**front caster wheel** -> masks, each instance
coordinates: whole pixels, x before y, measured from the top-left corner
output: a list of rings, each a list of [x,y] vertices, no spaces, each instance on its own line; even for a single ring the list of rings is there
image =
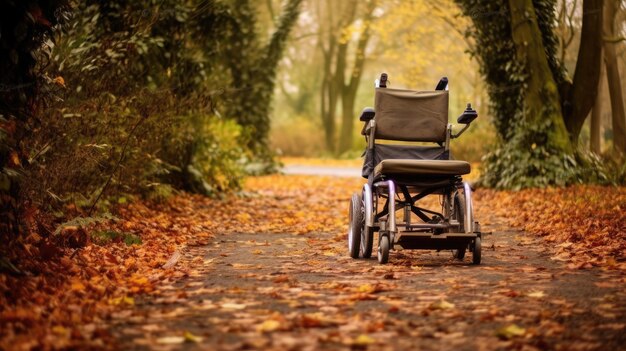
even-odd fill
[[[472,249],[472,258],[473,264],[477,265],[481,263],[481,238],[477,237],[474,241]]]
[[[465,256],[466,251],[466,247],[464,245],[463,247],[455,250],[453,250],[453,257],[459,260],[463,260]]]
[[[361,245],[361,237],[363,229],[364,223],[362,205],[363,207],[361,195],[356,193],[352,195],[350,204],[349,213],[348,245],[350,257],[357,259],[359,256]]]
[[[385,264],[387,263],[389,259],[390,243],[389,236],[385,235],[380,238],[380,239],[378,251],[378,262],[381,264]]]

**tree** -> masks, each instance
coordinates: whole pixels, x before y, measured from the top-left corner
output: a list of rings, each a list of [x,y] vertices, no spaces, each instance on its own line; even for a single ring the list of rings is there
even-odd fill
[[[602,6],[602,0],[583,0],[583,22],[581,32],[581,43],[573,79],[569,79],[564,68],[557,58],[558,43],[554,30],[556,1],[552,0],[509,0],[503,7],[500,1],[480,0],[457,0],[464,13],[471,18],[474,25],[469,34],[476,40],[474,50],[480,60],[481,70],[486,80],[494,114],[496,128],[500,137],[500,147],[488,157],[484,180],[485,184],[498,187],[512,187],[543,186],[551,184],[566,184],[580,179],[582,170],[579,165],[586,162],[577,155],[576,150],[581,127],[595,100],[596,90],[588,91],[588,86],[597,87],[600,74],[600,65]]]
[[[576,34],[575,15],[577,8],[578,0],[574,0],[571,3],[566,0],[559,0],[557,16],[558,23],[556,29],[559,41],[559,51],[560,49],[559,60],[563,65],[566,61],[568,49],[574,40]]]
[[[528,72],[525,82],[526,87],[522,102],[523,114],[523,123],[534,126],[546,124],[546,142],[556,149],[571,154],[573,150],[569,141],[562,116],[558,91],[556,83],[551,71],[542,38],[534,6],[531,0],[510,0],[509,2],[512,26],[511,34],[516,50],[516,58],[522,65],[522,71]]]
[[[601,135],[602,113],[602,101],[604,97],[605,77],[605,70],[601,70],[601,75],[597,93],[596,100],[593,106],[591,114],[590,127],[590,151],[597,155],[601,155]]]
[[[578,138],[584,122],[594,104],[598,89],[588,89],[589,85],[597,88],[600,76],[602,44],[602,18],[603,0],[583,0],[583,16],[580,45],[572,82],[565,80],[561,81],[559,88],[564,119],[573,144],[577,146]],[[551,28],[546,28],[546,31],[551,31]]]
[[[358,39],[354,53],[352,72],[346,77],[346,54],[349,42],[344,40],[340,43],[337,58],[336,82],[340,88],[342,105],[341,128],[340,137],[338,147],[338,153],[341,154],[347,151],[351,148],[353,141],[355,114],[355,101],[366,61],[366,49],[371,36],[371,23],[373,19],[373,15],[377,2],[372,0],[368,0],[365,6],[364,14],[361,20],[362,24],[362,28]]]
[[[373,0],[366,1],[365,8],[360,7],[356,0],[344,2],[333,2],[329,0],[325,4],[319,1],[317,11],[319,21],[318,44],[323,56],[320,109],[327,150],[339,154],[348,150],[352,144],[355,117],[354,106],[366,59],[366,49],[371,36],[371,24],[377,3]],[[341,126],[338,144],[335,144],[336,132],[336,113],[341,102]],[[354,41],[356,46],[353,50],[353,57],[350,61],[350,45]],[[358,39],[353,40],[353,35],[358,33]],[[360,27],[356,26],[357,22],[361,23]]]
[[[233,118],[249,132],[248,146],[259,156],[268,156],[267,139],[270,125],[269,117],[278,64],[282,56],[289,34],[299,15],[302,0],[288,0],[279,19],[275,30],[265,45],[262,39],[258,33],[256,16],[250,0],[235,0],[231,8],[233,15],[227,40],[226,57],[225,63],[231,75],[232,81],[230,88],[234,94],[230,94],[231,100],[226,107],[226,116]]]
[[[615,153],[623,157],[626,153],[626,115],[624,107],[623,94],[621,88],[619,68],[615,46],[619,40],[617,34],[615,19],[621,3],[623,3],[619,0],[605,0],[604,13],[605,18],[603,26],[604,32],[604,50],[606,73],[609,89],[609,94],[611,103],[613,134],[613,144]]]

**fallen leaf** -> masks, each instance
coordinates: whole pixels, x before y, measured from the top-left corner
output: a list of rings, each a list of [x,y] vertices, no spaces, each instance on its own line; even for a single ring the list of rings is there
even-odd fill
[[[456,306],[452,303],[448,302],[444,300],[440,300],[440,301],[435,302],[430,305],[430,309],[435,310],[445,310],[454,308]]]
[[[281,325],[279,321],[273,320],[267,320],[262,323],[255,328],[259,332],[272,332],[279,329]]]
[[[157,339],[156,342],[160,344],[181,344],[185,342],[185,337],[179,336],[168,336],[166,337],[162,337]]]
[[[123,296],[124,297],[120,297],[109,300],[109,303],[112,305],[122,305],[120,304],[127,305],[133,305],[135,304],[134,299],[133,297]]]
[[[368,345],[372,344],[376,342],[376,340],[369,336],[364,334],[360,334],[354,341],[354,344],[357,345]]]
[[[496,336],[507,340],[512,338],[515,337],[524,335],[526,333],[526,329],[522,328],[515,324],[512,324],[505,327],[501,328],[496,331]]]
[[[246,308],[247,306],[246,304],[230,303],[224,303],[220,305],[221,308],[229,310],[242,310]]]
[[[185,342],[198,343],[202,341],[202,337],[197,336],[188,331],[185,331],[183,335],[183,338]]]
[[[80,281],[76,280],[72,282],[71,287],[70,287],[72,291],[83,292],[85,289],[85,285]]]
[[[51,81],[54,83],[63,87],[65,87],[65,82],[63,77],[61,76],[57,76]]]

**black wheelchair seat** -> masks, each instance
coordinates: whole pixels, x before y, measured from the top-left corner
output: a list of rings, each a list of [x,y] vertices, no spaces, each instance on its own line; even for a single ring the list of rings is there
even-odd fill
[[[377,179],[383,177],[392,177],[396,175],[401,176],[422,176],[437,177],[456,176],[469,174],[471,170],[470,164],[464,161],[450,160],[424,160],[402,159],[384,159],[374,168],[374,178]]]

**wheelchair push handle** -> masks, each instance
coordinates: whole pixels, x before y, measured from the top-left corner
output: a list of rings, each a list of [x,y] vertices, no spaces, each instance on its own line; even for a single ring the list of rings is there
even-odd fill
[[[388,75],[386,73],[382,73],[380,77],[380,78],[375,81],[375,87],[378,88],[387,88]]]
[[[436,87],[435,90],[447,90],[448,84],[448,78],[444,76],[444,77],[441,78]]]

